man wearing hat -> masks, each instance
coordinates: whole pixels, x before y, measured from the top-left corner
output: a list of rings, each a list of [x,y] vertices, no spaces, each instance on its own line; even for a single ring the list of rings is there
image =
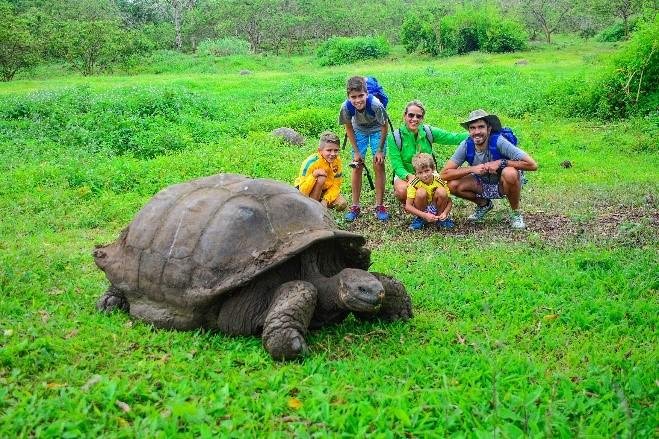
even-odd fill
[[[446,163],[440,174],[441,178],[448,182],[451,194],[476,203],[476,208],[473,214],[468,217],[468,221],[481,221],[493,207],[492,199],[507,197],[512,210],[510,220],[512,229],[525,229],[525,224],[519,206],[522,181],[521,171],[537,171],[537,164],[533,158],[501,135],[502,126],[498,117],[483,110],[479,109],[470,113],[466,121],[460,123],[469,133],[469,138],[461,143],[453,155]],[[469,166],[461,167],[465,160]]]

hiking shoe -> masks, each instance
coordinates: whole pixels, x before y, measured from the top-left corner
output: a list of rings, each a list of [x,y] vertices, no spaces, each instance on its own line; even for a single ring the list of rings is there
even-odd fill
[[[450,218],[446,218],[445,220],[437,221],[436,224],[437,228],[442,229],[448,230],[452,229],[456,226],[455,225],[454,221]]]
[[[352,205],[350,209],[345,215],[345,219],[350,222],[352,222],[356,220],[360,215],[361,211],[359,206]]]
[[[375,209],[375,216],[378,220],[382,221],[386,221],[390,218],[389,214],[384,206],[385,205],[377,205]]]
[[[467,220],[473,222],[481,221],[490,210],[494,207],[492,201],[488,198],[488,203],[484,206],[477,206],[473,214],[468,217]]]
[[[521,230],[525,229],[525,225],[522,214],[518,211],[513,211],[510,216],[510,220],[511,228],[517,230]]]
[[[409,226],[410,231],[411,230],[419,230],[423,228],[425,226],[426,222],[422,218],[417,216],[413,220]]]

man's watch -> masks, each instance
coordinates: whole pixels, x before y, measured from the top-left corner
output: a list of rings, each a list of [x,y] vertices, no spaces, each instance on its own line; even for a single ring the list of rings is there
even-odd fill
[[[506,167],[508,166],[508,162],[507,159],[501,159],[500,161],[499,170],[501,171]]]

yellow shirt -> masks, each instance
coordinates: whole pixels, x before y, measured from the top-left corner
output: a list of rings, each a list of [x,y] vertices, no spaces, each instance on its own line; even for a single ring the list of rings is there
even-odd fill
[[[293,184],[304,194],[308,196],[315,185],[316,177],[313,176],[313,172],[317,169],[321,169],[325,170],[327,175],[322,191],[322,199],[326,200],[328,204],[332,204],[340,195],[340,190],[342,174],[341,170],[342,166],[341,160],[338,156],[330,165],[319,153],[315,153],[306,158],[303,162],[300,168],[300,173]]]
[[[447,183],[440,179],[439,175],[434,175],[433,180],[430,184],[426,184],[418,178],[415,177],[410,183],[407,188],[407,199],[414,199],[416,196],[416,191],[419,189],[425,189],[427,196],[427,202],[431,204],[435,192],[438,187],[443,187],[446,191],[448,196],[450,193]]]

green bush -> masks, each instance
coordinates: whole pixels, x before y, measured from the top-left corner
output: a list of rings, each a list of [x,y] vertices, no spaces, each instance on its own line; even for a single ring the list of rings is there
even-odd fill
[[[406,18],[401,28],[401,39],[408,53],[416,52],[447,56],[467,53],[472,51],[499,52],[508,52],[525,49],[527,42],[528,36],[523,25],[516,21],[501,17],[498,11],[493,8],[463,8],[452,14],[443,16],[437,24],[435,19],[429,14],[425,16],[417,15],[411,15]]]
[[[250,45],[248,41],[239,38],[231,37],[220,38],[222,39],[209,40],[205,40],[200,43],[197,48],[197,53],[204,55],[219,56],[217,57],[233,55],[246,55],[250,53]]]
[[[275,114],[254,120],[248,127],[248,131],[263,131],[268,132],[276,128],[283,127],[289,127],[295,130],[307,138],[319,137],[320,133],[326,130],[336,131],[337,127],[336,122],[337,110],[328,108],[305,108],[283,113]]]
[[[339,37],[333,37],[328,40],[319,47],[317,51],[317,55],[320,65],[324,66],[346,64],[372,58],[381,58],[389,54],[390,48],[388,43],[384,38],[366,37],[357,37],[353,38]]]
[[[505,52],[512,52],[525,49],[527,47],[528,35],[522,24],[513,20],[497,18],[491,21],[486,30],[485,37],[480,46],[482,51],[498,53]]]
[[[631,38],[613,58],[611,67],[594,86],[592,90],[592,107],[598,116],[605,118],[620,117],[625,117],[633,113],[646,113],[656,112],[659,107],[659,41],[657,37],[659,33],[659,14],[653,21],[638,25],[638,29]]]
[[[615,42],[622,41],[626,39],[625,31],[625,27],[623,22],[617,22],[599,32],[595,37],[595,41],[606,42]],[[629,21],[629,31],[632,32],[635,30],[637,24],[636,21]]]
[[[408,54],[409,53],[417,52],[430,54],[434,56],[439,54],[439,46],[436,33],[432,27],[434,19],[430,13],[422,15],[411,14],[406,16],[402,25],[400,39]]]

